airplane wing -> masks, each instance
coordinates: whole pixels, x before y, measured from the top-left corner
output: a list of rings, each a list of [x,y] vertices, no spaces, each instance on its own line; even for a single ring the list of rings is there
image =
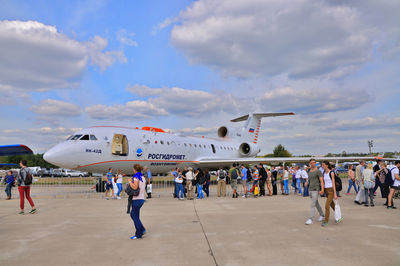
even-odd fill
[[[277,163],[281,163],[285,162],[285,163],[308,162],[312,158],[320,162],[324,160],[333,161],[344,161],[367,160],[375,160],[380,159],[386,161],[393,161],[398,159],[391,158],[371,157],[265,157],[261,158],[256,158],[222,159],[201,159],[198,164],[201,165],[213,166],[218,167],[222,165],[229,165],[234,163],[247,164],[269,163],[273,162]]]
[[[13,145],[0,145],[0,156],[16,155],[33,154],[32,150],[28,147],[24,145],[20,144],[15,144]]]

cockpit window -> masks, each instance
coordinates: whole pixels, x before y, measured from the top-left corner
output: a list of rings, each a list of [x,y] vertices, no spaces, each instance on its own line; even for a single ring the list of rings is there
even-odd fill
[[[70,139],[73,140],[77,140],[83,135],[75,135]]]
[[[89,140],[89,135],[85,135],[81,137],[80,140]]]
[[[70,136],[66,139],[67,141],[73,139],[71,138],[75,135],[72,135]]]
[[[94,135],[90,135],[90,140],[97,140],[97,139]]]

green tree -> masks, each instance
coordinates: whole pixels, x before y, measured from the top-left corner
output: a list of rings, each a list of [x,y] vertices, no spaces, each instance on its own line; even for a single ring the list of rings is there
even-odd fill
[[[31,167],[32,166],[39,166],[43,168],[57,168],[57,167],[47,162],[43,159],[43,154],[33,154],[29,155],[19,155],[7,156],[5,160],[3,160],[7,163],[12,163],[19,164],[19,162],[23,159],[25,159],[27,161],[27,165]]]
[[[273,153],[273,157],[292,157],[292,154],[287,150],[286,149],[283,145],[279,144],[274,148]]]

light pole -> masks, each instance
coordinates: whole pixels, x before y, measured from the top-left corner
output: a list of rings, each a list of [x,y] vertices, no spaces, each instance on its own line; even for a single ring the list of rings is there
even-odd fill
[[[373,146],[373,140],[368,140],[369,153],[371,154],[371,149]]]

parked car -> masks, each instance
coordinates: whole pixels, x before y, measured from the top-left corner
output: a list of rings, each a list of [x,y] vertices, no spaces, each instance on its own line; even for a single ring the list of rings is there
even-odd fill
[[[39,176],[40,174],[41,168],[40,166],[37,166],[33,167],[27,167],[30,169],[33,176]]]
[[[41,168],[37,173],[38,176],[43,177],[52,177],[53,175],[53,169],[51,168]]]
[[[53,177],[63,177],[64,175],[63,169],[54,169],[53,172]]]
[[[336,169],[338,173],[347,173],[348,169],[346,169],[342,167],[337,167]]]
[[[65,169],[64,172],[64,176],[67,177],[82,177],[87,176],[87,173],[73,170]]]

